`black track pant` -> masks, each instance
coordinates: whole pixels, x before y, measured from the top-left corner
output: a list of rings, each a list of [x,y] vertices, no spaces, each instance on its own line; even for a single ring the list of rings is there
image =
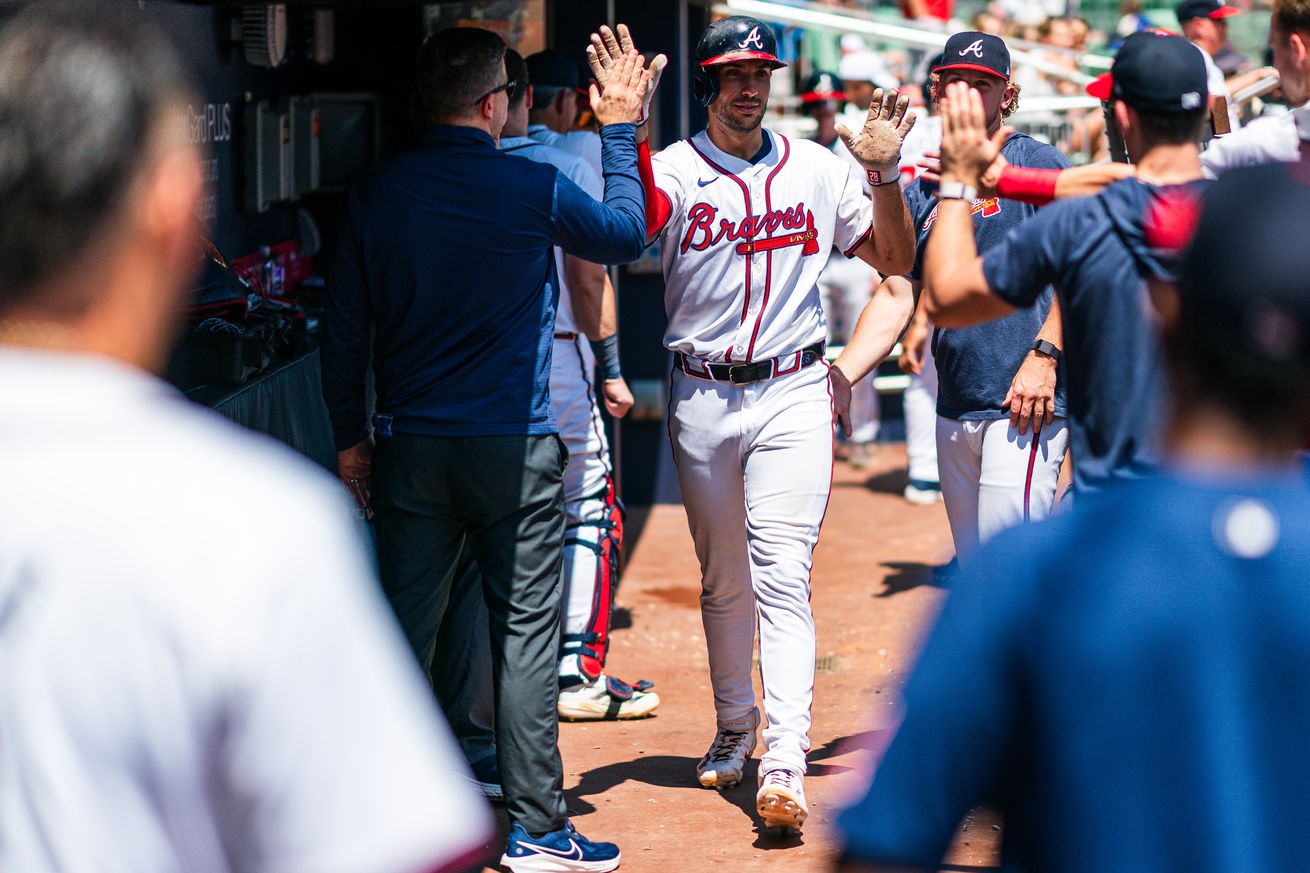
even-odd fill
[[[371,481],[380,576],[384,590],[415,653],[426,670],[442,670],[444,665],[432,663],[437,632],[448,604],[462,549],[467,549],[480,571],[490,625],[495,693],[496,744],[508,812],[529,834],[538,835],[564,826],[563,767],[558,753],[557,690],[556,670],[560,641],[561,570],[563,531],[562,477],[567,458],[562,442],[555,436],[475,437],[435,437],[399,434],[378,439]]]

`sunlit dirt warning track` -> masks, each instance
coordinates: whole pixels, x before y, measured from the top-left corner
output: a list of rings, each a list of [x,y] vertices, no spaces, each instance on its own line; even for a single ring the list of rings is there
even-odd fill
[[[715,726],[704,638],[698,607],[699,574],[682,506],[668,503],[632,511],[627,524],[636,543],[623,573],[608,671],[628,681],[652,679],[663,702],[654,717],[638,721],[560,724],[560,738],[569,811],[582,834],[620,844],[623,871],[783,870],[800,873],[827,870],[836,852],[829,828],[843,795],[857,789],[897,720],[897,694],[920,637],[945,594],[934,582],[932,567],[951,558],[950,535],[942,506],[912,506],[900,497],[905,483],[903,445],[880,445],[873,466],[859,470],[839,461],[832,496],[815,559],[812,600],[818,633],[816,688],[806,791],[811,812],[801,837],[777,838],[762,832],[754,810],[756,760],[752,760],[742,785],[722,793],[698,787],[693,768],[713,738]],[[958,871],[988,870],[995,864],[998,823],[982,813],[965,822],[946,869]]]

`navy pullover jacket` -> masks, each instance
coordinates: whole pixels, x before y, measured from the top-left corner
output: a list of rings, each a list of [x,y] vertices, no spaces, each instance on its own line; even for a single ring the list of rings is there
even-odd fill
[[[552,166],[499,152],[489,134],[467,126],[438,126],[425,133],[418,147],[385,160],[356,178],[347,195],[346,232],[330,277],[322,349],[323,388],[338,451],[355,445],[366,437],[365,381],[371,330],[379,432],[456,436],[536,435],[556,432],[548,389],[558,284],[551,245],[591,262],[611,264],[636,260],[645,245],[644,198],[637,172],[633,124],[614,124],[602,128],[602,160],[606,182],[604,203],[595,201]]]

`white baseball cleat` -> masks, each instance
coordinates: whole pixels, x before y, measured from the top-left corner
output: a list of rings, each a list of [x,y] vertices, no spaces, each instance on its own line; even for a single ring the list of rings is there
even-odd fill
[[[618,720],[641,718],[650,715],[658,706],[661,700],[655,692],[648,690],[653,683],[643,682],[634,686],[602,673],[598,679],[561,691],[557,703],[557,713],[560,718],[571,721]]]
[[[757,809],[766,827],[781,829],[785,831],[799,831],[808,815],[808,809],[804,795],[803,776],[798,772],[784,768],[778,768],[761,775],[756,801]]]
[[[756,743],[755,730],[737,731],[719,729],[709,750],[697,765],[696,770],[701,787],[723,789],[734,787],[741,781],[745,765],[754,750]]]

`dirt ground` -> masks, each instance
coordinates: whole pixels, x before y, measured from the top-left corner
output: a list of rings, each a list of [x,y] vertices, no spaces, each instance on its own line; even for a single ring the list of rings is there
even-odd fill
[[[903,445],[880,445],[873,466],[861,470],[839,461],[831,500],[815,558],[812,601],[816,620],[818,667],[806,791],[811,813],[802,836],[780,839],[761,832],[754,810],[755,760],[741,786],[723,793],[698,787],[693,768],[712,740],[715,726],[704,639],[698,608],[699,576],[682,506],[665,504],[632,512],[628,526],[641,531],[622,578],[608,670],[626,680],[651,679],[663,702],[654,717],[639,721],[560,724],[566,793],[572,819],[585,836],[619,843],[624,873],[719,870],[783,870],[796,873],[828,870],[835,851],[830,828],[841,798],[859,788],[896,720],[897,693],[927,622],[934,616],[944,593],[934,585],[931,568],[952,556],[949,532],[942,506],[914,507],[899,497],[905,482]],[[945,870],[988,871],[997,861],[998,824],[985,812],[965,821]]]

